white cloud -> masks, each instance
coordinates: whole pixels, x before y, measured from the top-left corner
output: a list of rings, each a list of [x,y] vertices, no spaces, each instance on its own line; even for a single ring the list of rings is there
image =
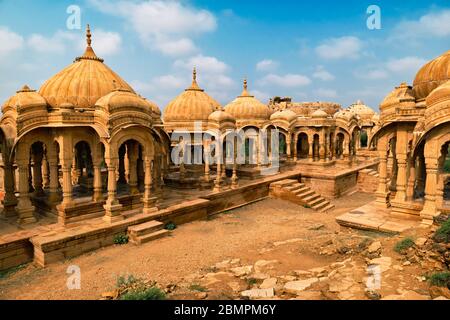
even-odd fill
[[[406,57],[398,59],[392,59],[386,63],[388,69],[394,72],[414,72],[418,71],[420,67],[424,65],[427,61],[421,58],[416,57],[412,56],[408,56],[410,57]]]
[[[313,74],[313,77],[324,81],[330,81],[335,79],[335,76],[326,70],[325,69],[323,66],[318,66],[316,70]]]
[[[450,9],[446,9],[438,12],[432,12],[422,16],[417,20],[408,20],[400,22],[395,28],[393,38],[397,38],[436,37],[446,37],[450,36]]]
[[[157,50],[165,54],[173,56],[180,56],[190,54],[198,50],[191,38],[202,33],[214,31],[217,26],[216,18],[211,12],[201,9],[197,9],[181,2],[172,1],[149,0],[141,2],[90,0],[90,3],[102,12],[119,16],[124,18],[127,22],[138,34],[143,44],[150,48]]]
[[[269,59],[265,59],[260,61],[256,64],[256,69],[259,71],[273,71],[278,68],[279,63],[276,61]]]
[[[268,93],[263,91],[257,90],[251,90],[251,94],[253,95],[259,100],[264,103],[268,103],[270,98],[273,97]]]
[[[274,74],[269,74],[260,80],[260,84],[263,85],[274,85],[282,87],[296,87],[303,86],[307,85],[311,83],[311,81],[307,76],[296,74],[287,74],[282,76]]]
[[[335,38],[329,39],[325,41],[315,49],[317,54],[322,58],[331,60],[336,59],[355,59],[359,57],[363,46],[362,42],[359,38],[351,36],[347,36],[345,37]]]
[[[330,98],[337,98],[337,91],[332,89],[326,89],[320,88],[316,90],[315,89],[314,94],[319,98],[317,99]]]
[[[355,76],[362,79],[375,80],[384,79],[388,77],[389,75],[389,73],[385,70],[382,68],[378,69],[374,69],[365,71],[359,71],[355,73]]]
[[[199,72],[199,73],[218,74],[226,72],[229,68],[226,63],[223,62],[214,57],[209,56],[205,56],[200,54],[190,58],[186,60],[179,59],[174,62],[174,67],[178,68],[182,68],[186,70],[192,70],[195,66]]]
[[[0,57],[2,57],[22,48],[24,44],[24,40],[22,36],[9,30],[8,28],[0,26]]]
[[[93,42],[92,44],[94,48],[96,53],[100,56],[105,56],[117,54],[121,49],[122,43],[122,39],[120,34],[115,32],[109,32],[99,29],[92,31],[92,36]],[[83,48],[87,45],[83,42]]]

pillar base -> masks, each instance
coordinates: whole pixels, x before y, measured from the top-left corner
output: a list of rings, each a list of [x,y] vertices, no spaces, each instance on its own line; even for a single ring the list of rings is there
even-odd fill
[[[103,192],[101,191],[94,191],[92,199],[95,202],[102,202],[104,199]]]
[[[133,185],[132,187],[130,184],[129,188],[129,192],[131,195],[135,195],[140,193],[137,185]]]
[[[384,208],[389,208],[390,206],[389,197],[389,193],[381,193],[377,192],[376,194],[376,198],[375,203],[382,206]]]
[[[111,223],[123,220],[125,217],[121,215],[122,208],[122,204],[106,204],[103,206],[105,210],[105,216],[103,216],[103,220],[106,222]]]
[[[6,218],[17,216],[16,207],[18,203],[17,199],[14,196],[14,199],[8,200],[6,200],[6,198],[2,201],[3,209],[1,213],[2,216]]]
[[[34,207],[31,207],[27,208],[17,208],[17,210],[19,217],[17,221],[18,224],[22,225],[34,223],[38,220],[36,218],[34,215],[34,211],[35,211]]]
[[[144,214],[148,214],[156,212],[159,210],[156,204],[158,199],[157,197],[152,197],[148,199],[144,199],[143,202],[144,206],[143,211]]]

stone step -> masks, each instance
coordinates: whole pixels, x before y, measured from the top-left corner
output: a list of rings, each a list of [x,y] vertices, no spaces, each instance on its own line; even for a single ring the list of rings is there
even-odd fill
[[[378,174],[377,172],[373,170],[374,171],[369,172],[368,175],[375,176]]]
[[[327,212],[331,210],[336,206],[332,204],[328,204],[328,205],[320,210],[320,212]]]
[[[272,185],[280,187],[287,187],[295,183],[299,183],[298,182],[297,180],[290,179],[286,179],[284,180],[283,180],[272,183]]]
[[[154,220],[138,225],[128,227],[128,232],[130,235],[130,237],[138,237],[146,235],[156,231],[158,231],[164,228],[164,224],[158,221]]]
[[[323,208],[327,206],[329,203],[329,202],[322,198],[320,202],[318,202],[314,205],[312,207],[314,210],[319,211]]]
[[[130,242],[136,245],[140,245],[166,236],[170,233],[168,230],[162,229],[149,234],[148,234],[134,238],[130,238]]]
[[[296,195],[302,194],[310,190],[310,188],[308,187],[303,187],[301,188],[292,192]]]
[[[316,193],[312,190],[308,190],[310,191],[303,192],[305,193],[297,194],[297,197],[299,197],[303,199],[312,195]]]
[[[321,197],[320,196],[320,195],[314,192],[313,194],[307,197],[303,197],[303,200],[307,202],[308,203],[310,203],[315,200]]]
[[[324,197],[318,196],[317,198],[307,203],[312,207],[313,207],[313,208],[322,203],[326,202],[326,199],[322,198]]]
[[[291,185],[287,187],[282,188],[291,192],[294,192],[304,187],[304,184],[297,183],[292,185]]]

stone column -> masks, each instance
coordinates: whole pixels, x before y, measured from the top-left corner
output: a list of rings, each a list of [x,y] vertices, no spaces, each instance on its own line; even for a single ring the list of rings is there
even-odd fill
[[[147,214],[150,213],[155,212],[159,209],[156,206],[156,198],[152,196],[152,186],[153,182],[152,171],[152,159],[148,158],[144,161],[145,165],[145,169],[144,188],[143,205],[144,203],[143,213]]]
[[[45,189],[49,188],[49,166],[47,156],[45,156],[42,162],[42,169],[43,184],[43,188]]]
[[[287,160],[290,162],[292,160],[291,147],[292,142],[291,138],[291,134],[288,134],[286,138],[286,148]]]
[[[311,140],[311,144],[310,142],[309,145],[308,158],[309,162],[314,162],[314,138],[313,136],[310,140],[308,135],[308,143]]]
[[[318,137],[320,137],[319,144],[319,158],[320,162],[325,162],[326,160],[326,146],[325,148],[326,142],[326,138],[323,133]]]
[[[130,191],[130,194],[134,195],[139,193],[138,184],[137,162],[138,156],[138,145],[135,143],[130,143],[127,145],[128,165],[129,178],[128,182]]]
[[[36,222],[36,219],[34,215],[35,208],[32,203],[30,199],[29,188],[29,165],[27,160],[17,160],[18,167],[19,179],[19,187],[18,185],[19,195],[18,204],[16,210],[19,216],[18,221],[19,224],[27,224]]]
[[[433,224],[434,217],[438,215],[436,204],[436,197],[438,178],[438,159],[429,157],[425,159],[426,166],[426,170],[425,195],[425,200],[423,210],[419,213],[422,219],[422,223],[428,225]]]
[[[106,158],[105,160],[107,164],[108,168],[108,197],[104,206],[105,212],[105,216],[103,217],[104,221],[111,223],[124,219],[124,218],[121,214],[122,205],[118,202],[116,191],[117,193],[117,184],[116,171],[119,160],[118,158]]]
[[[204,178],[207,183],[209,183],[210,179],[210,165],[209,161],[210,151],[210,146],[208,142],[205,142],[204,147],[205,151],[204,158]]]
[[[213,191],[215,192],[219,192],[221,189],[221,161],[220,157],[218,157],[217,166],[216,164],[217,170],[216,178],[214,182],[214,187]]]
[[[343,142],[343,146],[342,155],[344,160],[349,160],[350,152],[349,148],[350,150],[349,140],[348,140],[344,138]]]
[[[95,202],[100,202],[104,200],[103,197],[102,175],[101,170],[101,166],[100,161],[96,161],[93,167],[94,171],[93,186],[93,199],[91,199]]]
[[[412,200],[414,200],[414,188],[416,176],[415,163],[414,159],[410,159],[409,162],[409,173],[407,185],[406,194],[406,198]]]
[[[406,198],[406,185],[407,181],[406,174],[406,155],[402,154],[398,154],[400,155],[397,155],[397,181],[396,188],[397,192],[396,193],[395,200],[398,201],[404,202]]]
[[[262,147],[262,143],[261,132],[259,132],[255,140],[254,138],[253,140],[256,147],[256,157],[257,167],[260,168],[261,168],[262,160],[262,153],[263,155]],[[253,154],[252,157],[253,159]],[[253,151],[253,148],[252,149]]]
[[[233,170],[231,180],[231,187],[232,189],[236,189],[238,186],[237,166],[237,138],[234,138],[234,144],[233,149],[234,147],[233,154]]]
[[[49,201],[52,203],[56,203],[60,201],[59,188],[59,178],[58,161],[56,157],[57,156],[53,157],[49,157],[48,161],[49,167],[49,174],[50,178],[49,185]]]
[[[296,133],[294,136],[294,146],[293,144],[294,152],[294,161],[297,161],[298,157],[298,151],[297,147],[298,143],[298,136]]]
[[[4,189],[5,193],[4,198],[2,201],[3,208],[2,212],[2,216],[7,218],[15,216],[17,214],[15,209],[18,202],[14,191],[14,176],[13,172],[14,168],[10,163],[6,163],[3,167],[4,177],[3,176],[4,182]]]
[[[384,207],[389,207],[389,201],[388,197],[389,195],[389,191],[387,185],[387,152],[386,148],[387,148],[386,144],[385,139],[381,140],[381,138],[378,145],[378,150],[380,162],[379,165],[379,183],[378,188],[376,194],[376,203],[377,203]]]

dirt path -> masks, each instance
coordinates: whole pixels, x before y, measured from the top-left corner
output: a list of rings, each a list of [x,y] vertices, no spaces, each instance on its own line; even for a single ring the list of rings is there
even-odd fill
[[[259,249],[271,242],[306,236],[310,233],[306,227],[320,222],[326,225],[329,231],[336,230],[340,227],[334,222],[335,215],[344,212],[347,204],[356,207],[371,200],[368,196],[355,194],[350,198],[343,198],[336,201],[336,209],[330,214],[319,214],[315,212],[281,200],[268,199],[218,216],[208,221],[199,221],[181,226],[173,232],[173,236],[136,247],[130,244],[105,248],[64,262],[55,264],[43,269],[30,265],[0,281],[0,298],[5,299],[98,299],[102,293],[113,288],[119,276],[128,274],[156,281],[165,284],[179,281],[183,277],[210,266],[219,261],[236,256],[244,260],[253,260]],[[78,265],[81,270],[81,290],[68,290],[66,286],[67,276],[66,271],[69,265]],[[311,261],[311,266],[322,263],[320,261]]]

